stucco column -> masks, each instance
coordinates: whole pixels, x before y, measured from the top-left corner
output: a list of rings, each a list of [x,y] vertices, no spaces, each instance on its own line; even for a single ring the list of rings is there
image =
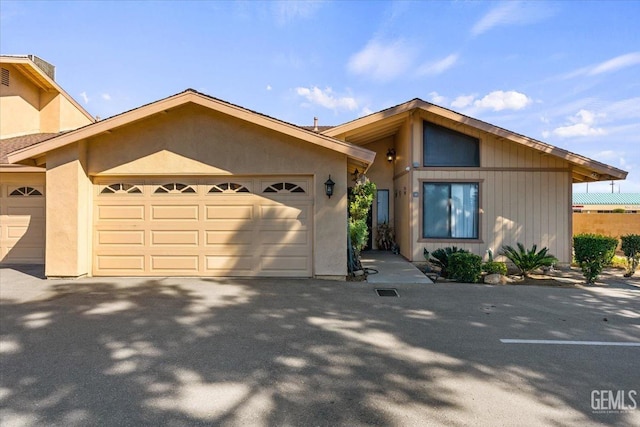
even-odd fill
[[[91,182],[86,172],[86,143],[81,142],[52,151],[47,154],[46,184],[48,197],[46,203],[46,243],[45,276],[50,277],[76,277],[90,274],[91,244]]]

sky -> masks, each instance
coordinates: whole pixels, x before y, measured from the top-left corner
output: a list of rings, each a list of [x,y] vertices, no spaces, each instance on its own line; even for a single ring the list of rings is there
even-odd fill
[[[34,54],[56,65],[56,81],[94,116],[106,118],[191,88],[235,104],[297,125],[312,125],[315,116],[321,125],[337,125],[415,98],[419,98],[630,172],[626,181],[615,181],[612,191],[640,194],[640,0],[632,1],[278,1],[111,2],[15,1],[0,0],[0,54]],[[612,192],[610,182],[588,184],[588,192]],[[586,184],[577,184],[573,192],[587,192]]]

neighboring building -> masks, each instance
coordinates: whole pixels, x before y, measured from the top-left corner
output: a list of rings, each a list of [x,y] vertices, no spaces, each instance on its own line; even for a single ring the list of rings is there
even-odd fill
[[[394,225],[402,256],[415,261],[422,260],[422,250],[455,245],[482,255],[490,248],[497,252],[501,245],[519,242],[547,247],[566,264],[571,258],[571,183],[626,178],[626,172],[417,99],[333,128],[304,129],[188,89],[181,93],[11,152],[7,158],[13,164],[46,166],[46,276],[114,275],[281,276],[343,279],[347,273],[347,193],[355,174],[364,172],[379,187],[371,227],[384,220]],[[329,177],[336,183],[332,197],[325,195],[325,183]]]
[[[626,213],[640,213],[640,193],[573,193],[573,213],[610,213],[623,211]]]
[[[640,234],[640,197],[639,193],[573,193],[573,234],[591,233],[604,235],[619,238],[624,235],[633,234]]]
[[[30,166],[8,164],[7,153],[51,138],[60,133],[93,123],[93,118],[55,82],[55,70],[52,65],[34,55],[16,56],[4,56],[0,57],[1,80],[0,85],[0,263],[44,263],[45,241],[45,168],[37,162]]]

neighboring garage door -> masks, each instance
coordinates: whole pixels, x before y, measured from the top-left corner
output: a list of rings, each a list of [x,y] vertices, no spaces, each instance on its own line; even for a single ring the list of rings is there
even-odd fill
[[[161,179],[138,179],[132,178],[96,179],[94,199],[94,249],[93,274],[97,276],[123,275],[142,276],[271,276],[310,277],[312,273],[312,241],[313,201],[311,177],[273,177],[201,178],[176,177]]]
[[[4,175],[0,187],[0,264],[43,264],[45,248],[45,220],[44,173],[39,183],[6,182]]]

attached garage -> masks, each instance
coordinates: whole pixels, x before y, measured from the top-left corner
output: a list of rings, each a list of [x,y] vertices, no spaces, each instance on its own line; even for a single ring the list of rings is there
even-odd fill
[[[344,280],[347,273],[347,191],[353,170],[366,171],[375,158],[375,152],[188,90],[179,94],[9,153],[8,162],[46,168],[46,255],[45,273],[46,277],[111,276],[309,277]],[[330,177],[335,186],[334,192],[324,190]]]
[[[194,276],[253,276],[310,277],[313,273],[312,245],[313,209],[312,178],[301,176],[241,177],[174,177],[157,178],[101,178],[94,183],[94,249],[93,274],[99,276],[164,276],[171,275]]]
[[[45,178],[43,173],[3,173],[0,185],[0,264],[44,264],[45,242]]]

